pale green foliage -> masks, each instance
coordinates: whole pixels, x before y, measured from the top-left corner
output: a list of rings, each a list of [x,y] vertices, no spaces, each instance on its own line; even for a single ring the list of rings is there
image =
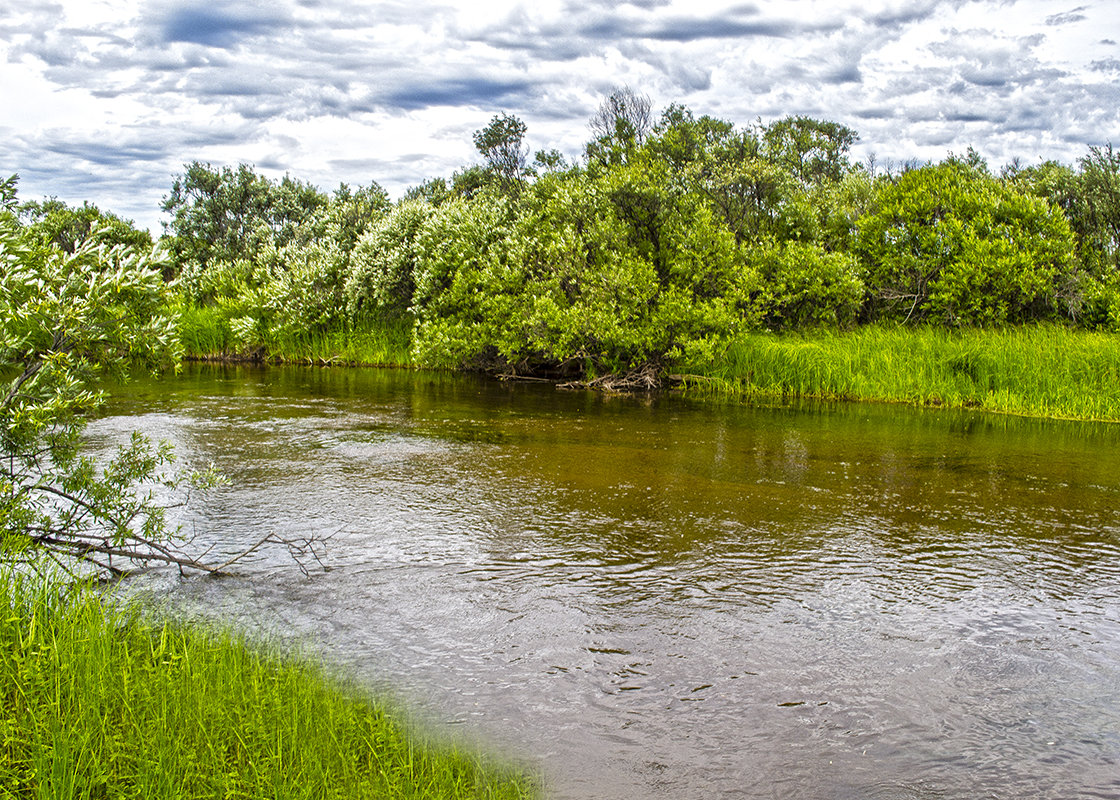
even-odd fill
[[[416,241],[420,230],[435,207],[424,200],[405,200],[395,206],[371,225],[358,241],[351,255],[350,268],[344,284],[344,293],[347,310],[351,318],[356,318],[364,312],[372,310],[399,314],[412,306],[415,289],[415,277],[417,256]]]
[[[180,286],[195,305],[220,310],[230,346],[247,355],[271,354],[280,337],[294,342],[346,334],[364,326],[412,329],[415,363],[554,375],[654,368],[720,358],[728,338],[757,327],[786,331],[888,319],[958,327],[998,325],[1048,319],[1101,328],[1120,328],[1120,287],[1115,276],[1117,158],[1111,149],[1091,149],[1079,172],[1049,162],[1033,168],[1008,167],[998,179],[975,150],[920,168],[878,177],[848,161],[857,133],[838,123],[795,116],[743,127],[671,105],[654,126],[648,98],[626,88],[611,93],[591,121],[592,135],[583,164],[566,164],[558,151],[537,153],[540,172],[525,167],[524,123],[501,114],[473,137],[486,162],[424,183],[391,208],[376,184],[357,201],[341,191],[324,206],[314,192],[305,198],[314,212],[302,217],[290,204],[306,187],[294,182],[269,187],[247,171],[196,169],[177,184],[177,243],[226,253],[226,258],[184,263]],[[210,247],[211,224],[232,217],[248,236],[252,257],[230,257],[232,244]],[[190,176],[195,194],[183,199]]]
[[[38,549],[89,559],[124,553],[139,540],[156,544],[166,533],[161,508],[139,483],[153,480],[170,459],[170,451],[162,447],[153,450],[142,437],[136,437],[101,468],[80,453],[80,435],[87,415],[101,404],[103,394],[93,388],[95,379],[106,374],[122,375],[133,367],[155,368],[177,362],[180,348],[173,320],[167,315],[159,254],[119,245],[107,249],[90,236],[69,254],[20,227],[12,213],[0,210],[0,374],[6,379],[0,394],[0,530],[3,550],[21,552]]]
[[[286,228],[282,238],[273,236],[265,218],[255,221],[260,230],[251,257],[185,262],[177,284],[189,306],[213,308],[220,312],[224,350],[258,354],[271,342],[319,333],[347,322],[345,284],[352,273],[351,256],[356,244],[386,211],[387,199],[377,183],[355,191],[344,185],[319,210],[302,217],[293,210],[287,215],[296,221]],[[288,183],[273,189],[273,201],[292,200],[289,192],[281,191]]]
[[[662,364],[687,354],[692,358],[713,357],[723,340],[751,317],[750,292],[755,288],[754,273],[745,266],[731,234],[699,199],[675,192],[663,167],[634,158],[594,174],[576,172],[541,177],[520,215],[513,219],[505,202],[493,200],[447,203],[428,219],[418,239],[419,258],[415,304],[419,358],[441,364],[503,365],[516,371],[564,370],[600,372],[626,369],[649,363]]]
[[[267,323],[269,331],[280,336],[315,330],[322,330],[343,319],[345,309],[343,287],[348,271],[349,254],[341,248],[337,231],[332,224],[323,238],[304,243],[292,244],[265,254],[264,259],[270,266],[270,280],[262,286],[263,297],[263,318]]]
[[[505,256],[508,213],[507,201],[482,195],[470,202],[456,198],[441,205],[424,220],[416,239],[415,287],[412,307],[417,321],[415,348],[422,363],[446,366],[481,365],[491,356],[498,337],[497,330],[508,313],[510,279],[517,277]]]

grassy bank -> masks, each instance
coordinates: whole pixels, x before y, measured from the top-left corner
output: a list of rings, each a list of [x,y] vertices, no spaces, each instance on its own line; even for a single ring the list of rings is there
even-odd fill
[[[1120,421],[1120,335],[1045,324],[989,330],[867,325],[850,331],[821,330],[792,334],[745,333],[734,340],[720,359],[711,364],[677,364],[691,394],[750,397],[795,397],[886,402],[964,408],[1041,417]],[[181,335],[189,358],[253,358],[287,363],[386,366],[417,366],[411,350],[411,319],[367,319],[354,326],[298,335],[266,335],[248,344],[232,330],[236,326],[220,308],[185,308],[181,318]]]
[[[794,397],[895,402],[936,406],[976,408],[997,412],[1046,417],[1120,421],[1120,335],[1078,331],[1052,324],[995,330],[951,331],[931,328],[867,327],[847,332],[819,332],[803,335],[746,334],[735,340],[718,363],[685,369],[695,374],[687,380],[692,391],[745,396]]]
[[[235,638],[176,625],[147,623],[136,611],[108,606],[95,592],[43,586],[0,569],[0,798],[347,798],[521,798],[531,796],[528,780],[510,770],[482,764],[466,753],[422,746],[403,730],[388,711],[337,685],[308,663],[271,656]]]
[[[187,358],[211,360],[259,359],[287,363],[312,364],[337,364],[404,367],[413,366],[411,343],[412,320],[407,318],[385,319],[366,318],[351,326],[336,326],[329,329],[296,333],[247,331],[238,329],[238,324],[224,309],[211,307],[199,308],[186,306],[178,309],[181,338]]]

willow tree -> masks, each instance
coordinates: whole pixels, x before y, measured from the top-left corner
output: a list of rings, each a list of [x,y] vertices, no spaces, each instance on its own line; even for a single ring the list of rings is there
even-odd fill
[[[184,553],[165,517],[167,492],[212,481],[212,474],[181,474],[172,468],[174,456],[167,444],[154,445],[137,432],[106,461],[100,462],[83,451],[82,433],[89,417],[106,399],[97,382],[106,375],[126,376],[131,370],[166,368],[178,362],[180,350],[175,323],[166,311],[161,252],[119,244],[108,248],[92,235],[67,252],[20,225],[16,215],[16,175],[0,183],[0,379],[0,523],[0,558],[30,560],[42,555],[73,571],[83,565],[114,574],[137,562],[155,562],[212,571],[229,565],[209,565]]]

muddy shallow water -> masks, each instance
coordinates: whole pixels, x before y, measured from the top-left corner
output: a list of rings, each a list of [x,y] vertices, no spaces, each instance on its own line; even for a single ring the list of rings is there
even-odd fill
[[[484,742],[542,772],[553,798],[1120,798],[1120,427],[861,405],[749,406],[699,403],[678,397],[613,397],[455,376],[397,371],[193,366],[178,378],[139,382],[121,390],[89,433],[102,446],[136,428],[174,443],[182,459],[200,466],[212,459],[233,483],[193,502],[181,520],[197,542],[228,553],[269,533],[332,535],[323,565],[304,576],[279,549],[255,553],[238,579],[204,580],[150,574],[136,583],[188,609],[310,644],[370,686],[389,686],[432,724]]]

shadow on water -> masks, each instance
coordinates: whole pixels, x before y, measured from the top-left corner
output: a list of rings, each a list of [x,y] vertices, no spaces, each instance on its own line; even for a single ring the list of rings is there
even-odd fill
[[[172,441],[187,460],[213,461],[234,480],[182,519],[199,540],[231,550],[270,531],[335,533],[324,572],[305,578],[278,553],[260,553],[245,579],[183,582],[149,575],[152,590],[170,592],[182,606],[317,643],[332,658],[375,684],[389,683],[436,719],[495,741],[543,765],[558,797],[929,798],[1120,797],[1120,427],[866,405],[715,405],[675,396],[617,397],[444,374],[377,370],[195,366],[177,378],[133,384],[118,393],[106,416],[90,428],[95,442],[108,443],[136,426]]]

